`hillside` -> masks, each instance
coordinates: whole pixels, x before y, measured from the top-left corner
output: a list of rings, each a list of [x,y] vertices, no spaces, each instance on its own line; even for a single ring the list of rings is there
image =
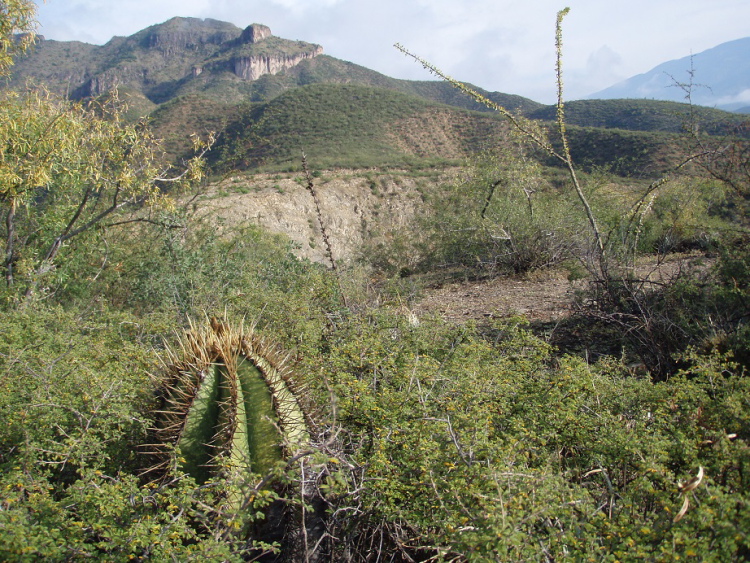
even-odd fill
[[[298,166],[300,156],[303,151],[319,166],[369,167],[374,166],[398,166],[424,159],[452,160],[464,158],[488,145],[499,143],[508,128],[496,115],[462,110],[392,91],[362,86],[327,84],[316,84],[289,91],[264,104],[251,105],[241,112],[237,120],[229,123],[214,156],[225,166],[245,168],[269,164]]]
[[[324,55],[306,61],[274,78],[280,84],[284,83],[286,88],[316,83],[331,83],[367,85],[413,95],[433,101],[475,111],[489,111],[486,107],[476,102],[443,81],[415,81],[395,79],[353,63]],[[487,91],[471,84],[474,89],[495,102],[514,111],[525,113],[540,108],[541,104],[520,96]]]
[[[235,170],[298,170],[302,153],[306,154],[316,168],[422,167],[440,165],[454,165],[485,149],[495,149],[507,143],[508,135],[507,123],[495,114],[465,110],[393,91],[363,86],[336,84],[314,84],[286,91],[270,101],[237,105],[225,104],[194,94],[178,98],[161,106],[152,114],[151,123],[158,137],[164,138],[164,147],[173,158],[186,156],[191,151],[191,139],[184,134],[185,130],[202,134],[212,131],[222,131],[208,159],[215,173],[223,174]],[[680,141],[677,133],[570,125],[571,149],[576,160],[584,167],[601,166],[617,160],[617,173],[624,175],[657,175],[674,163],[674,145]],[[545,163],[556,166],[556,162],[540,156]]]
[[[53,92],[76,99],[101,95],[116,86],[157,105],[188,94],[197,94],[222,103],[238,103],[248,101],[267,101],[289,89],[313,83],[359,84],[389,89],[464,108],[485,111],[483,107],[439,81],[414,81],[398,80],[349,62],[322,55],[322,47],[300,41],[292,41],[273,36],[266,26],[254,24],[243,30],[229,23],[209,19],[173,18],[164,23],[152,26],[128,37],[115,37],[103,46],[48,40],[40,37],[32,51],[17,60],[9,84],[11,88],[23,87],[29,80],[44,84]],[[541,106],[523,97],[482,91],[488,97],[514,110],[528,111]],[[152,108],[143,106],[144,115]]]
[[[264,75],[276,73],[322,53],[322,47],[313,44],[274,37],[266,26],[254,24],[243,30],[231,24],[208,19],[186,18],[173,18],[164,23],[152,26],[128,37],[115,37],[103,46],[51,41],[40,38],[33,49],[17,61],[10,82],[11,87],[23,86],[29,79],[46,84],[53,92],[75,98],[98,96],[116,87],[138,91],[154,103],[163,103],[183,93],[205,89],[207,84],[234,84],[240,95],[245,96],[249,93],[243,87]]]
[[[597,100],[570,101],[565,104],[565,115],[568,123],[576,126],[612,129],[613,128],[634,131],[655,131],[675,133],[683,133],[692,121],[699,125],[702,131],[714,135],[736,134],[739,126],[747,121],[745,117],[717,109],[689,105],[684,103],[654,100],[625,99]],[[528,118],[551,121],[556,119],[556,106],[546,106],[526,113]]]

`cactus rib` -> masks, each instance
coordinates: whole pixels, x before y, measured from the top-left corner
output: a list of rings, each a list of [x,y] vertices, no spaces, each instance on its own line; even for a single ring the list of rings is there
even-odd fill
[[[163,474],[176,465],[203,483],[221,468],[230,468],[257,474],[267,474],[284,455],[293,455],[308,444],[310,439],[305,416],[289,384],[293,378],[288,367],[289,356],[280,355],[276,347],[242,326],[233,327],[224,320],[212,318],[207,326],[197,327],[191,322],[190,328],[179,340],[179,351],[168,350],[161,408],[156,411],[155,440],[146,446],[160,458],[149,470]],[[175,447],[181,457],[174,458]]]

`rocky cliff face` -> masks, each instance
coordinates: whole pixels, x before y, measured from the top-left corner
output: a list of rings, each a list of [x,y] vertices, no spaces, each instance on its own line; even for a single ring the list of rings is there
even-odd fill
[[[322,54],[323,50],[321,46],[312,46],[312,49],[295,55],[275,54],[266,54],[251,56],[238,57],[233,60],[233,65],[234,73],[239,77],[245,80],[256,80],[266,74],[276,74],[282,70],[296,66],[303,60]]]
[[[129,37],[115,37],[103,47],[74,42],[39,41],[31,53],[18,62],[14,74],[15,86],[22,87],[28,79],[47,84],[52,91],[75,98],[97,97],[118,87],[139,91],[153,102],[159,104],[183,93],[205,88],[212,80],[226,80],[228,70],[244,81],[254,81],[267,74],[276,74],[322,53],[322,48],[317,45],[274,37],[269,27],[255,23],[243,29],[228,23],[209,19],[187,18],[173,18],[165,22],[145,29]]]
[[[136,35],[141,35],[140,42],[141,46],[147,49],[156,49],[167,55],[173,55],[186,50],[196,50],[209,45],[219,46],[236,39],[238,29],[230,24],[209,19],[205,20],[194,18],[174,18],[162,24],[150,28]]]
[[[322,54],[323,50],[319,45],[303,44],[303,48],[294,53],[266,51],[257,54],[251,53],[233,57],[231,64],[234,74],[243,79],[253,81],[267,74],[276,74],[285,69],[293,67],[303,60]],[[252,24],[243,31],[239,39],[240,44],[255,45],[271,37],[272,33],[269,27],[258,24]]]
[[[119,86],[119,78],[118,73],[106,72],[86,79],[84,83],[75,92],[75,96],[81,98],[92,97],[96,97],[113,90]]]

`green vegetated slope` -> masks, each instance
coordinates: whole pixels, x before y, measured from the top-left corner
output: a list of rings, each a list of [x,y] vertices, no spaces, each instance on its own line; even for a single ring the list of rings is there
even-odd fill
[[[238,102],[253,93],[251,82],[242,79],[233,72],[233,62],[241,57],[272,55],[283,57],[294,57],[302,53],[315,51],[318,46],[300,41],[292,41],[272,36],[251,44],[242,37],[243,30],[229,23],[209,19],[185,18],[177,17],[147,28],[127,37],[115,37],[102,46],[40,39],[27,54],[20,57],[10,79],[11,88],[23,86],[29,79],[43,84],[56,93],[78,99],[101,94],[115,87],[123,87],[137,91],[158,105],[177,96],[197,91],[208,91],[218,99],[229,99]]]
[[[426,101],[420,98],[382,89],[350,85],[316,84],[289,91],[266,103],[248,107],[237,121],[229,124],[221,139],[216,152],[224,166],[243,168],[267,165],[297,165],[303,151],[317,167],[334,166],[362,167],[413,164],[419,159],[450,161],[463,158],[490,143],[497,143],[507,128],[495,115],[466,111]]]
[[[467,110],[429,101],[424,98],[380,88],[347,84],[312,84],[289,90],[267,102],[236,105],[224,103],[197,94],[180,97],[159,107],[151,116],[157,135],[166,141],[165,147],[172,157],[186,154],[192,145],[184,130],[204,134],[208,131],[221,131],[216,148],[209,157],[216,170],[297,167],[303,151],[317,167],[357,167],[418,165],[453,164],[481,150],[501,145],[508,140],[508,125],[495,114]],[[678,134],[661,131],[644,131],[615,128],[571,126],[571,149],[576,160],[586,167],[608,165],[621,174],[657,175],[675,163],[673,145],[680,142]],[[555,165],[554,161],[541,157],[545,163]]]
[[[178,147],[189,148],[182,132],[186,129],[202,133],[210,130],[223,132],[212,161],[244,169],[259,166],[285,167],[304,151],[316,160],[316,166],[399,166],[420,159],[454,160],[466,157],[478,150],[496,145],[506,136],[507,128],[495,114],[477,110],[476,104],[463,94],[441,83],[400,81],[399,88],[332,82],[313,83],[302,87],[281,84],[290,78],[285,75],[265,76],[256,82],[280,93],[267,102],[236,104],[218,101],[205,93],[183,96],[159,107],[152,115],[156,131],[169,141],[169,154],[179,154]],[[701,130],[713,135],[748,135],[742,117],[719,110],[692,108],[684,103],[624,101],[583,101],[566,104],[566,115],[570,114],[571,149],[576,160],[585,167],[606,165],[623,175],[658,175],[677,163],[674,147],[682,142],[683,130],[690,120]],[[492,99],[553,128],[554,106],[543,108],[517,97],[490,94]]]
[[[582,169],[606,168],[616,174],[623,176],[656,177],[678,164],[681,153],[680,148],[684,141],[679,135],[661,132],[637,131],[591,127],[570,126],[568,130],[570,148],[572,156]],[[551,166],[560,166],[559,162],[540,154],[540,160]],[[559,146],[559,142],[554,142],[555,146]]]
[[[641,131],[683,133],[688,123],[692,123],[711,134],[737,134],[737,128],[747,121],[743,116],[716,109],[674,102],[651,100],[621,99],[619,100],[585,100],[566,102],[565,107],[566,121],[571,125],[586,127]],[[525,113],[528,118],[550,121],[556,120],[556,106],[545,106]],[[749,134],[744,130],[743,135]]]
[[[476,102],[469,97],[442,81],[433,80],[417,81],[396,79],[356,64],[329,56],[323,55],[305,61],[276,78],[288,85],[299,86],[316,83],[333,83],[372,86],[418,96],[425,99],[458,107],[478,111],[490,111],[484,106]],[[514,111],[529,112],[539,108],[543,105],[521,96],[486,91],[477,87],[479,92],[496,102]]]
[[[26,53],[19,56],[12,70],[8,84],[12,88],[24,87],[28,82],[45,85],[48,89],[61,95],[71,94],[85,74],[85,70],[99,63],[95,46],[90,44],[76,41],[65,41],[45,40],[41,41],[37,39],[36,45]]]
[[[162,147],[171,161],[183,156],[191,154],[193,150],[193,140],[190,135],[197,135],[205,138],[209,133],[221,133],[229,123],[236,119],[240,111],[239,107],[233,104],[228,104],[196,94],[182,96],[158,106],[148,117],[149,126],[154,130],[157,137],[163,141]],[[130,109],[131,98],[123,99]]]

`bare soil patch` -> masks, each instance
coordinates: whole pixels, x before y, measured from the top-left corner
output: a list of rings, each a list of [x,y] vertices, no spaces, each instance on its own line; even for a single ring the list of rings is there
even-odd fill
[[[506,317],[516,315],[523,315],[530,320],[553,320],[569,314],[575,291],[585,286],[583,281],[571,282],[567,280],[567,272],[548,270],[531,276],[498,277],[487,281],[454,283],[430,291],[417,305],[414,312],[419,316],[430,314],[438,314],[446,320],[456,322],[493,317]]]
[[[438,315],[448,321],[455,322],[522,315],[532,322],[554,322],[571,314],[576,293],[586,288],[587,280],[570,281],[566,270],[546,270],[523,276],[499,277],[484,281],[453,283],[428,291],[413,309],[417,316]],[[712,262],[701,253],[672,254],[662,259],[650,257],[639,264],[636,274],[643,279],[665,282],[689,268],[705,269]]]

